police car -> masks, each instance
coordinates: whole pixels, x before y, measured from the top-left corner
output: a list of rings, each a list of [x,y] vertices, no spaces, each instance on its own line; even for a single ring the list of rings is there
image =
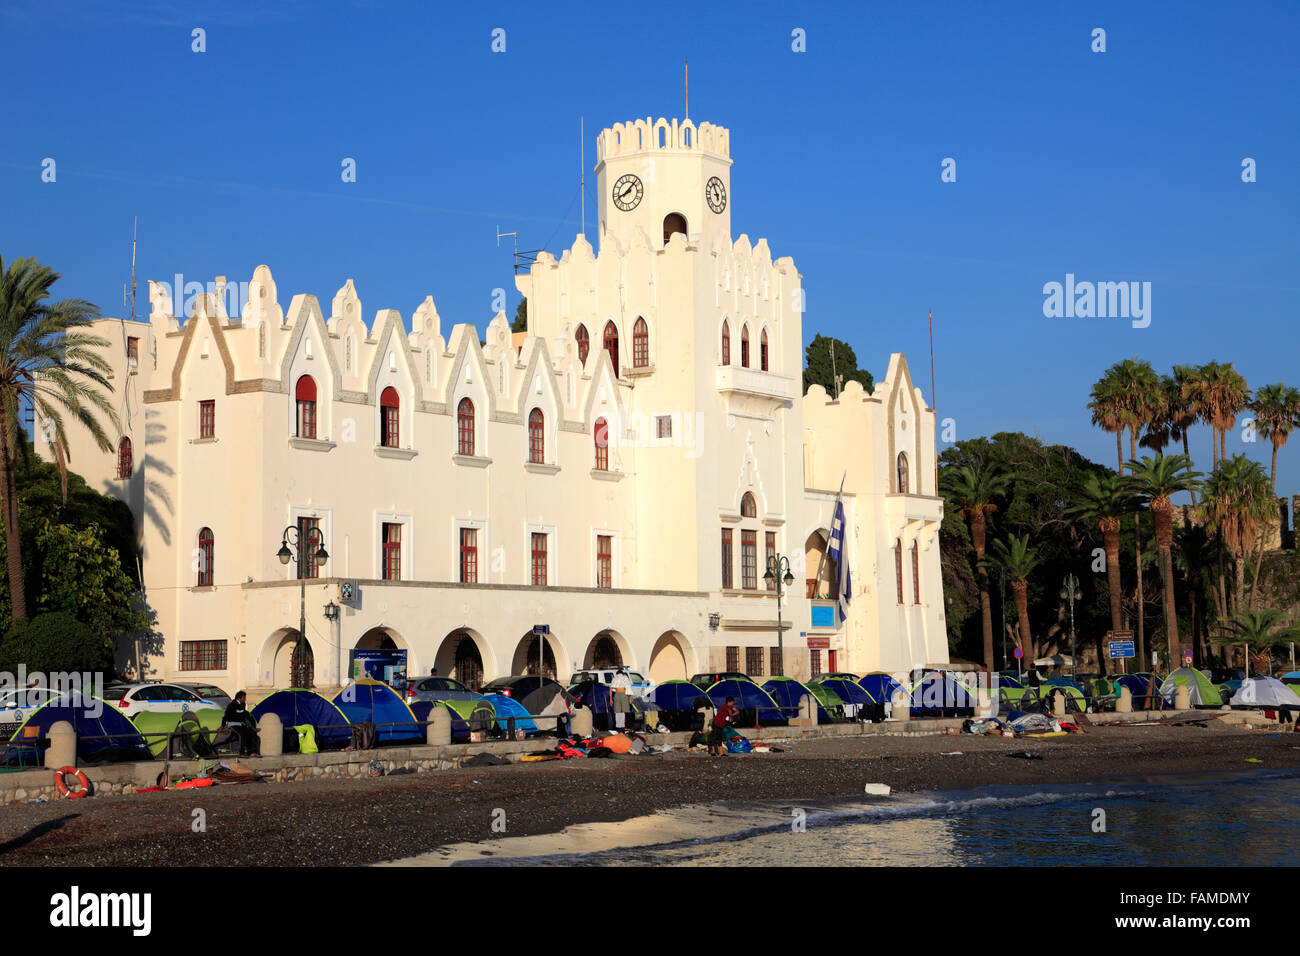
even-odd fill
[[[0,736],[9,737],[25,722],[38,707],[50,701],[53,697],[58,696],[59,692],[43,687],[12,689],[0,692]]]

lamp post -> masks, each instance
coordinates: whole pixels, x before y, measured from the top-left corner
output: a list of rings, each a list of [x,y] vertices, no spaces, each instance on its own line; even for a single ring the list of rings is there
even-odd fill
[[[1075,645],[1074,602],[1082,598],[1077,577],[1072,573],[1068,573],[1064,579],[1060,596],[1069,601],[1070,612],[1071,662],[1070,671],[1072,678],[1076,670],[1075,657],[1076,650]]]
[[[331,599],[323,610],[324,616],[333,626],[335,633],[335,649],[334,672],[336,681],[341,688],[343,683],[341,672],[341,629],[338,622],[340,615],[340,606]]]
[[[767,561],[767,569],[763,579],[770,585],[774,583],[777,597],[778,619],[778,677],[783,676],[784,664],[783,639],[782,604],[783,586],[791,586],[795,580],[790,570],[790,563],[788,558],[779,554],[770,556]]]
[[[312,526],[308,530],[306,543],[300,540],[302,536],[298,527],[290,524],[284,531],[282,537],[282,546],[276,554],[282,564],[287,566],[294,559],[298,560],[300,587],[300,625],[294,653],[297,663],[291,676],[291,682],[296,688],[304,685],[305,670],[302,654],[302,645],[305,635],[305,582],[307,577],[303,564],[302,558],[304,547],[307,552],[307,559],[315,565],[323,565],[330,557],[323,545],[323,534],[318,527]],[[313,538],[318,544],[318,549],[314,552],[310,551]]]

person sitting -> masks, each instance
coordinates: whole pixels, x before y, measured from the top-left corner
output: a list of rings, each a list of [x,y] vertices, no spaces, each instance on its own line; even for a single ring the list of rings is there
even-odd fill
[[[222,724],[234,732],[240,741],[240,756],[260,757],[260,739],[258,735],[255,720],[246,707],[246,691],[239,690],[226,709]]]

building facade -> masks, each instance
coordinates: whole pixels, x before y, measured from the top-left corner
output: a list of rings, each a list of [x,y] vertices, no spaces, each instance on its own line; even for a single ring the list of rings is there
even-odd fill
[[[145,591],[156,627],[122,647],[120,664],[127,673],[256,689],[301,682],[336,687],[348,674],[353,649],[404,648],[411,675],[437,670],[473,684],[543,666],[565,679],[573,668],[622,663],[659,680],[722,669],[800,677],[827,670],[901,670],[948,661],[938,543],[943,501],[936,495],[935,418],[898,353],[871,395],[852,382],[835,401],[818,385],[802,393],[803,291],[792,259],[773,259],[765,241],[730,235],[730,132],[712,124],[644,119],[602,130],[597,139],[598,251],[580,234],[559,259],[544,252],[516,284],[528,301],[528,331],[513,335],[504,313],[491,320],[483,342],[471,323],[445,328],[430,296],[409,317],[381,308],[368,324],[351,279],[325,307],[302,293],[282,307],[270,268],[257,267],[241,308],[229,308],[223,278],[184,308],[153,282],[149,321],[100,320],[123,429],[117,453],[105,456],[84,433],[69,433],[72,465],[92,486],[126,500],[137,518]],[[851,588],[843,622],[834,605],[836,566],[826,555],[834,503],[841,487]],[[279,559],[287,528],[291,553],[304,540],[329,555],[321,564]],[[781,595],[764,577],[769,559],[785,558],[796,581]],[[307,622],[299,652],[300,602]]]

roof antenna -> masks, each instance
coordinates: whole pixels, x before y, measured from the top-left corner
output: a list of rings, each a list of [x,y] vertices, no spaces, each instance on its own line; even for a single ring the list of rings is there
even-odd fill
[[[581,211],[582,221],[581,233],[585,238],[585,117],[580,116],[580,181],[581,203]]]
[[[684,119],[689,121],[689,62],[688,58],[684,58],[685,100],[685,108]]]
[[[136,280],[135,274],[138,218],[133,217],[132,259],[130,288],[129,293],[124,284],[124,307],[129,304],[130,311],[129,317],[133,322],[135,318]]]
[[[514,270],[517,275],[524,266],[530,269],[537,259],[537,255],[543,250],[526,250],[521,253],[518,249],[517,231],[508,233],[502,233],[498,225],[496,237],[498,249],[500,245],[500,239],[507,237],[513,237]]]

